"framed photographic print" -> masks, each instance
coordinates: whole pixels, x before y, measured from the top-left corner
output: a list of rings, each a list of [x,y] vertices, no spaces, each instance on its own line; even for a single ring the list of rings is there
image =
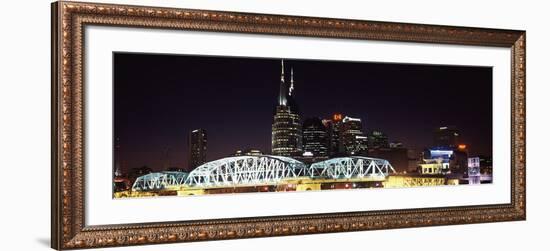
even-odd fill
[[[525,146],[525,31],[242,13],[72,2],[55,2],[52,8],[52,248],[67,249],[336,232],[521,220],[526,218]]]

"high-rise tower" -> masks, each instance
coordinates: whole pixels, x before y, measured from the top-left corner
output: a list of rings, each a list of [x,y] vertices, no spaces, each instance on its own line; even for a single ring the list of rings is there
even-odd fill
[[[309,152],[313,157],[320,158],[328,158],[329,154],[329,145],[330,141],[326,126],[322,123],[321,119],[315,117],[306,119],[303,124],[303,147],[304,153]]]
[[[446,126],[442,127],[437,127],[434,133],[434,146],[441,147],[449,147],[453,148],[458,146],[459,138],[459,132],[455,126]]]
[[[188,172],[195,168],[206,162],[207,141],[207,137],[206,130],[202,129],[197,129],[190,132],[188,141],[189,149],[189,157]]]
[[[367,137],[363,133],[362,128],[362,124],[361,119],[348,117],[346,116],[342,121],[342,125],[340,129],[340,149],[347,154],[352,155],[356,155],[365,154],[367,150]]]
[[[294,99],[293,94],[294,86],[293,69],[291,69],[291,75],[290,86],[286,85],[285,76],[284,61],[281,59],[281,75],[279,95],[273,122],[272,127],[272,154],[283,156],[299,156],[302,152],[302,130],[298,108]]]
[[[324,125],[327,129],[327,131],[329,139],[329,156],[336,156],[341,155],[342,151],[340,149],[340,130],[342,126],[342,120],[344,116],[342,114],[336,113],[329,119],[323,119],[322,121]]]

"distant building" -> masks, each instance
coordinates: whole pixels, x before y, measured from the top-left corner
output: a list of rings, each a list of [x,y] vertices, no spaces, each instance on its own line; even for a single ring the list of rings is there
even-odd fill
[[[467,150],[464,145],[459,145],[459,147],[455,148],[454,151],[454,155],[451,164],[450,169],[451,167],[451,172],[457,174],[467,175],[468,171],[468,154]]]
[[[272,128],[272,148],[271,150],[273,155],[286,156],[299,156],[303,153],[302,144],[302,126],[298,112],[298,108],[293,96],[294,84],[293,71],[291,68],[291,75],[290,86],[285,82],[284,67],[284,61],[281,61],[281,76],[279,96],[273,121]]]
[[[441,147],[437,148],[426,149],[422,154],[422,160],[420,164],[419,163],[420,169],[420,173],[425,174],[432,174],[434,173],[427,172],[425,168],[427,168],[431,165],[425,165],[427,164],[437,164],[440,166],[438,172],[438,173],[443,174],[447,174],[451,172],[450,167],[454,152],[453,150],[447,147],[444,148]]]
[[[458,175],[467,175],[468,169],[468,154],[465,145],[460,145],[456,148],[448,147],[434,147],[427,149],[423,152],[423,163],[429,163],[435,161],[440,161],[443,163],[448,163],[448,170],[443,170],[444,173],[450,173]]]
[[[125,177],[118,176],[113,178],[113,191],[115,192],[126,191],[130,189],[131,189],[133,182],[129,178]]]
[[[342,121],[342,124],[340,130],[340,147],[341,151],[349,155],[356,155],[365,154],[367,151],[367,143],[368,145],[367,137],[363,134],[362,127],[361,119],[346,116]]]
[[[389,145],[390,148],[402,148],[403,146],[402,142],[390,142]]]
[[[258,156],[263,155],[263,152],[259,150],[255,149],[246,149],[244,150],[238,150],[232,155],[235,156]]]
[[[491,175],[493,172],[492,163],[492,159],[493,158],[481,155],[479,157],[480,169],[480,173],[486,175]]]
[[[426,163],[420,164],[420,173],[424,175],[438,175],[445,174],[449,168],[449,163],[445,162],[441,159],[437,159],[433,160],[427,160]]]
[[[315,157],[327,158],[329,155],[329,145],[330,141],[327,130],[325,126],[319,118],[309,118],[304,121],[302,128],[303,132],[303,147],[304,153],[309,152]]]
[[[426,152],[426,156],[430,156],[431,159],[442,158],[449,164],[449,172],[456,175],[468,175],[468,154],[466,145],[460,143],[460,135],[458,129],[454,126],[442,126],[434,129],[434,145]],[[439,153],[445,153],[442,157]]]
[[[322,120],[323,125],[325,126],[327,131],[329,143],[328,144],[328,152],[329,156],[337,156],[341,154],[342,152],[340,148],[340,130],[342,126],[343,115],[338,113],[333,115],[331,119],[326,119]]]
[[[449,147],[454,148],[458,146],[459,142],[459,138],[460,136],[458,130],[453,126],[441,126],[443,127],[436,128],[434,132],[434,147]]]
[[[472,158],[468,158],[468,178],[469,184],[479,184],[481,183],[480,162],[480,158],[478,157],[470,157]]]
[[[201,165],[206,162],[207,144],[207,135],[206,130],[202,129],[197,129],[190,132],[188,140],[189,150],[189,157],[188,170],[191,170]]]
[[[380,148],[388,148],[389,146],[388,139],[387,135],[382,132],[377,130],[372,130],[368,135],[368,147],[369,149]]]
[[[424,156],[425,159],[440,159],[447,160],[447,161],[451,159],[455,151],[451,148],[445,147],[435,147],[426,150]]]

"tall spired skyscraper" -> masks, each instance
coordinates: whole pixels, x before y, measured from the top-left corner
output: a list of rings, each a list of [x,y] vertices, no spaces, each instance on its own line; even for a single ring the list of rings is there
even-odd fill
[[[282,156],[299,156],[302,152],[302,128],[298,112],[298,108],[293,95],[294,86],[293,69],[291,69],[291,75],[290,84],[289,86],[285,80],[284,60],[281,60],[281,75],[279,95],[273,122],[272,127],[272,154]]]

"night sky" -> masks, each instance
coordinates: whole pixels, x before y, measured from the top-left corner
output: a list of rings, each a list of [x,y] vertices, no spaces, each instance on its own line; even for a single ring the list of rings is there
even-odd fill
[[[117,153],[124,170],[145,165],[155,170],[161,170],[165,164],[185,168],[188,160],[188,135],[190,131],[199,128],[206,129],[208,136],[207,161],[230,155],[239,149],[255,148],[270,154],[271,140],[271,126],[280,84],[280,58],[203,57],[199,56],[114,53],[114,131],[120,147]],[[390,141],[401,141],[406,148],[419,150],[432,145],[435,127],[454,125],[460,130],[462,143],[467,144],[471,155],[492,155],[492,68],[484,67],[368,63],[360,62],[296,60],[285,59],[287,82],[290,78],[290,67],[294,68],[295,89],[293,93],[299,106],[302,120],[308,117],[329,118],[331,114],[338,113],[362,119],[364,132],[376,129],[386,132]]]

